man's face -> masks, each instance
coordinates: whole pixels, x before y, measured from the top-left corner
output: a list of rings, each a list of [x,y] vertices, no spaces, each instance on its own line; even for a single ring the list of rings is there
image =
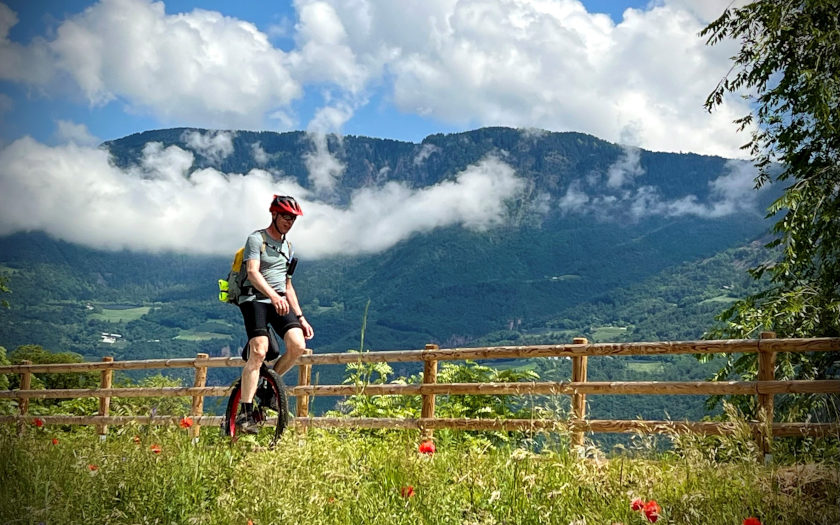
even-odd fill
[[[287,233],[291,228],[293,226],[297,216],[295,215],[284,213],[275,213],[275,219],[274,223],[276,228],[282,233]]]

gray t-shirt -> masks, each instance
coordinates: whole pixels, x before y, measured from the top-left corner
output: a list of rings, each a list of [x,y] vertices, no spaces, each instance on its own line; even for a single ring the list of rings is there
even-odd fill
[[[279,293],[285,293],[288,266],[293,254],[291,244],[284,238],[281,242],[273,239],[263,230],[257,230],[247,237],[242,261],[260,259],[260,272],[272,288]],[[262,294],[258,293],[258,300],[270,302]],[[250,282],[246,281],[246,285],[250,285]]]

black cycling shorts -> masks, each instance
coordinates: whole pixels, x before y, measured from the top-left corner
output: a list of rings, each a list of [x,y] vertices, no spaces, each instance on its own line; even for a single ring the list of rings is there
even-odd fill
[[[279,315],[272,304],[255,301],[248,301],[238,305],[242,314],[247,335],[249,339],[259,336],[265,336],[269,337],[270,346],[272,346],[272,338],[269,333],[269,324],[278,337],[282,339],[288,331],[293,328],[303,328],[297,318],[291,311],[287,314],[283,316]]]

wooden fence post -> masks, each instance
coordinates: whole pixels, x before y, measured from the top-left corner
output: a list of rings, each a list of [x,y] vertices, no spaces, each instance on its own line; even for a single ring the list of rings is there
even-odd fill
[[[203,407],[204,395],[197,395],[192,397],[192,401],[190,415],[193,420],[193,425],[191,428],[191,436],[194,441],[198,439],[200,432],[200,426],[197,421],[203,414]],[[196,357],[195,370],[194,387],[199,388],[206,387],[207,369],[206,363],[199,363],[208,359],[209,355],[205,353],[198,353]]]
[[[21,372],[20,385],[20,390],[27,390],[31,389],[31,380],[32,374],[28,371]],[[18,404],[21,417],[24,416],[28,413],[29,398],[18,398]],[[22,433],[25,427],[25,423],[22,419],[18,426],[18,431]],[[30,365],[33,363],[27,359],[20,362],[23,365]]]
[[[763,411],[766,419],[759,434],[759,444],[763,459],[765,463],[772,461],[772,427],[774,419],[774,399],[773,394],[766,394],[758,393],[758,407],[760,411]],[[775,379],[776,352],[765,350],[759,340],[758,367],[758,381],[771,381]],[[760,340],[774,339],[776,336],[775,332],[761,332]]]
[[[105,389],[109,389],[112,387],[113,371],[113,369],[104,369],[101,373],[100,388]],[[99,416],[108,416],[110,407],[110,397],[99,397]],[[105,439],[107,432],[107,424],[97,424],[97,429],[101,440]],[[110,363],[114,361],[113,357],[106,356],[102,358],[102,361]]]
[[[424,359],[423,384],[435,384],[437,381],[438,361],[431,359]],[[435,417],[435,393],[424,394],[422,396],[421,419],[431,419]],[[422,429],[422,437],[428,439],[432,437],[433,433],[433,429]],[[426,344],[424,350],[429,351],[439,350],[439,346],[435,344]]]
[[[309,396],[301,394],[301,395],[296,396],[296,418],[305,418],[309,416],[308,410],[309,408]],[[302,364],[298,366],[299,375],[298,380],[298,386],[311,386],[311,374],[312,364]],[[304,355],[312,355],[312,350],[310,349],[304,349]]]
[[[585,382],[587,379],[587,362],[588,356],[583,355],[572,357],[572,382]],[[586,417],[585,402],[586,395],[582,393],[573,394],[572,406],[575,425],[581,425]],[[572,447],[582,447],[584,442],[584,432],[579,426],[572,432]],[[582,338],[573,338],[573,344],[588,344],[588,339]]]

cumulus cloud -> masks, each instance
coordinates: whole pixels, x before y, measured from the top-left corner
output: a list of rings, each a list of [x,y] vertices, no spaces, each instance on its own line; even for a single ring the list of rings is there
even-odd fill
[[[711,116],[701,107],[706,95],[726,70],[732,50],[725,45],[708,48],[696,34],[708,22],[681,4],[664,3],[646,11],[629,9],[619,25],[604,15],[588,14],[578,1],[527,2],[502,0],[482,2],[437,2],[424,17],[417,17],[410,34],[385,41],[400,50],[399,57],[389,63],[395,104],[404,111],[459,124],[534,126],[555,130],[583,131],[617,142],[626,126],[637,127],[640,145],[651,150],[690,151],[740,157],[739,140],[731,123],[735,116],[749,110],[740,100],[729,101]],[[376,13],[399,17],[377,2],[368,2]],[[378,39],[389,34],[385,31],[375,34]],[[713,2],[722,9],[728,2]]]
[[[456,175],[454,179],[429,187],[416,189],[394,182],[357,191],[347,207],[336,207],[320,200],[315,192],[290,179],[277,179],[265,170],[254,169],[245,174],[220,172],[212,167],[191,172],[196,155],[176,146],[164,147],[159,143],[147,143],[137,164],[123,170],[114,166],[106,150],[73,144],[50,147],[25,136],[0,150],[0,236],[21,231],[41,230],[68,241],[103,249],[130,249],[144,251],[168,251],[228,255],[243,242],[248,232],[268,224],[267,204],[274,193],[292,194],[300,199],[306,216],[296,224],[293,234],[300,254],[312,258],[381,251],[416,233],[454,224],[480,230],[496,225],[506,217],[505,200],[519,192],[525,184],[508,165],[492,156]]]
[[[616,143],[630,127],[638,136],[638,146],[653,150],[686,151],[737,157],[743,155],[732,120],[749,109],[739,100],[728,100],[711,116],[701,107],[708,92],[727,69],[734,49],[724,44],[708,48],[696,33],[732,2],[728,0],[669,0],[652,2],[646,10],[628,9],[618,25],[605,15],[589,13],[578,0],[527,2],[516,0],[492,0],[476,1],[438,0],[406,5],[385,0],[300,0],[296,3],[300,17],[296,37],[298,47],[289,54],[301,81],[329,82],[355,95],[382,83],[394,105],[402,112],[428,117],[457,126],[502,125],[588,132]]]
[[[731,0],[655,0],[644,9],[627,9],[618,24],[604,14],[588,13],[579,0],[480,0],[432,0],[408,3],[389,0],[296,0],[297,21],[288,33],[295,45],[286,52],[272,45],[270,37],[251,23],[202,9],[176,14],[165,13],[165,3],[148,0],[102,0],[57,25],[55,35],[23,44],[9,40],[9,29],[17,23],[17,14],[0,3],[0,78],[47,90],[62,78],[69,79],[94,106],[119,101],[134,111],[153,115],[162,122],[221,129],[264,128],[267,122],[286,128],[296,125],[297,102],[305,89],[320,91],[325,106],[313,119],[343,125],[371,100],[384,100],[406,114],[432,118],[453,127],[498,125],[581,131],[618,143],[627,127],[635,129],[639,146],[649,150],[686,151],[740,158],[743,139],[730,122],[749,111],[746,102],[732,96],[711,116],[702,107],[705,97],[727,70],[735,43],[707,47],[697,33],[729,5]]]
[[[64,120],[57,120],[56,140],[60,143],[70,143],[82,146],[94,146],[100,143],[99,139],[91,134],[88,129],[84,124],[80,124]]]
[[[123,101],[136,110],[151,113],[164,122],[215,128],[257,128],[265,126],[265,115],[278,106],[285,106],[302,94],[301,85],[290,75],[287,53],[273,47],[266,36],[251,23],[224,16],[217,12],[197,9],[189,13],[169,15],[164,12],[164,3],[145,0],[102,0],[58,25],[53,40],[38,39],[25,46],[8,40],[8,29],[18,21],[6,6],[0,5],[0,78],[46,86],[58,76],[70,78],[92,105],[103,105],[115,100]]]
[[[27,83],[42,86],[50,83],[54,75],[54,66],[46,42],[42,39],[37,39],[28,46],[9,40],[9,30],[19,22],[17,14],[4,4],[0,2],[0,79],[10,81]]]
[[[375,34],[376,29],[369,26],[366,16],[368,6],[366,2],[336,3],[332,2],[304,0],[296,3],[299,19],[296,29],[297,48],[290,54],[290,61],[299,77],[308,83],[327,83],[336,85],[351,93],[359,93],[365,86],[373,73],[383,66],[383,61],[375,59],[364,52],[362,57],[358,57],[349,33],[359,31]]]

